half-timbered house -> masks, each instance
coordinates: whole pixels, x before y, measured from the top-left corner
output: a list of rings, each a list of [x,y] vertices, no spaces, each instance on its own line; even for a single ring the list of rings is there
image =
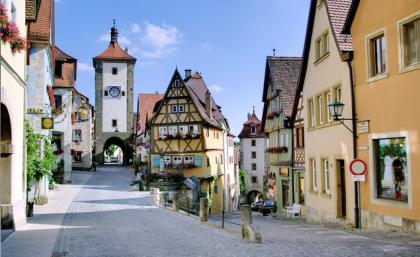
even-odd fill
[[[209,196],[209,205],[218,209],[224,208],[223,200],[225,165],[224,150],[224,134],[228,132],[228,124],[199,73],[190,74],[183,80],[177,69],[174,73],[162,100],[156,103],[156,111],[149,123],[151,130],[151,173],[180,173],[186,178],[195,177],[200,183],[198,194]]]

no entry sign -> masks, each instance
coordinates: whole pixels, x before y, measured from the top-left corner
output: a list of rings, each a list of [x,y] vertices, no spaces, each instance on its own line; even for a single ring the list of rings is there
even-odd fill
[[[367,167],[366,163],[362,160],[358,159],[354,159],[350,164],[350,166],[349,168],[352,175],[353,181],[365,181],[365,175],[367,171]]]

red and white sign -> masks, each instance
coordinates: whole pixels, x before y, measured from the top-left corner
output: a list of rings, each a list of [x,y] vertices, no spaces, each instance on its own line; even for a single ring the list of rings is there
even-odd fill
[[[365,175],[367,172],[367,167],[366,163],[362,160],[358,159],[356,159],[352,161],[349,166],[351,174],[352,174],[352,180],[355,181],[365,181]]]

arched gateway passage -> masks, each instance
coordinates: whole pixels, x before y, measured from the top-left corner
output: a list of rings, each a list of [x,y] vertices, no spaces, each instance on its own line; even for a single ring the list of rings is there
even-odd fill
[[[257,190],[252,190],[248,192],[247,197],[247,203],[250,204],[254,202],[261,201],[263,200],[263,196],[262,193]]]
[[[11,122],[9,114],[7,107],[3,104],[1,104],[1,111],[0,115],[1,119],[0,144],[1,155],[0,158],[0,202],[1,224],[1,229],[9,229],[13,227],[13,220],[11,206],[11,198],[12,190],[11,192],[12,158],[13,149],[12,144],[12,129]]]
[[[123,140],[118,137],[112,137],[107,140],[106,141],[103,148],[103,157],[104,163],[112,163],[116,164],[121,163],[127,164],[129,160],[128,159],[127,153],[128,155],[127,146]]]

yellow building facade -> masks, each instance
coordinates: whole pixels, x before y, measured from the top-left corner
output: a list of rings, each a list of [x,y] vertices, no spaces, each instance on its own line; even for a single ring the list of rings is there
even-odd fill
[[[219,108],[215,103],[203,81],[200,74],[194,73],[184,81],[176,70],[163,98],[157,105],[157,111],[150,120],[151,138],[150,164],[152,173],[181,173],[185,178],[196,177],[200,182],[200,196],[209,196],[212,208],[220,209],[224,208],[223,198],[224,184],[224,130],[221,124],[224,120]],[[200,98],[200,93],[204,93],[205,95]]]
[[[418,97],[420,93],[420,1],[416,0],[386,1],[376,0],[354,2],[344,29],[352,34],[354,52],[353,63],[355,97],[358,122],[357,156],[367,163],[368,171],[365,182],[361,182],[361,190],[362,228],[385,230],[395,230],[420,233],[420,186],[416,182],[420,181],[420,123],[417,113],[420,108]],[[372,10],[377,14],[372,16]]]

